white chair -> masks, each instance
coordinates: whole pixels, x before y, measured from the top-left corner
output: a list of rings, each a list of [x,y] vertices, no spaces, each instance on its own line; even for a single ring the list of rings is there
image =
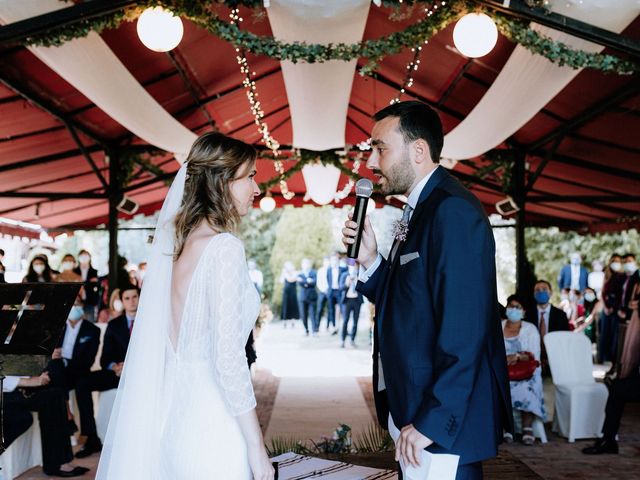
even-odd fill
[[[577,439],[593,438],[600,436],[605,416],[605,409],[608,393],[606,386],[594,380],[591,346],[590,340],[581,332],[552,332],[544,336],[544,342],[546,349],[555,390],[555,410],[552,430],[567,438],[569,442],[573,442]]]
[[[42,465],[42,451],[39,421],[36,413],[32,413],[33,417],[33,424],[28,430],[17,438],[0,457],[0,480],[12,480],[28,470],[36,466]]]
[[[99,393],[98,405],[96,415],[96,423],[97,433],[102,442],[104,443],[111,413],[114,405],[117,389],[111,389]]]

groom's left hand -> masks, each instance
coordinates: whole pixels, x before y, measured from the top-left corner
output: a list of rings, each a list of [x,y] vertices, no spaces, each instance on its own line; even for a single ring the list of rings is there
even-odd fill
[[[421,433],[411,424],[410,424],[402,428],[396,447],[395,460],[398,461],[403,458],[405,462],[415,467],[420,466],[421,451],[431,445],[434,442]]]

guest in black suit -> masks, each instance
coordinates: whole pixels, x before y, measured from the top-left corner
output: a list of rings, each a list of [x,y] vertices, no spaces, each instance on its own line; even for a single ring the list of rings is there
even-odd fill
[[[310,316],[311,322],[311,327],[314,334],[318,332],[318,327],[316,317],[317,294],[316,287],[317,276],[315,271],[312,269],[312,265],[310,259],[303,259],[301,263],[302,271],[298,274],[297,283],[300,288],[299,295],[300,312],[305,331],[305,335],[309,334],[308,316]]]
[[[88,375],[95,360],[100,340],[100,329],[89,322],[83,320],[84,314],[83,306],[77,302],[70,310],[67,322],[57,347],[53,353],[52,358],[47,367],[53,386],[59,387],[69,391],[75,388],[79,379]],[[68,416],[72,433],[78,430],[69,409]]]
[[[341,302],[342,306],[342,315],[343,319],[341,333],[341,347],[344,348],[347,335],[348,325],[350,317],[353,316],[353,322],[351,331],[349,334],[351,341],[351,346],[356,348],[355,340],[360,312],[360,309],[363,302],[363,295],[356,290],[357,282],[357,266],[354,264],[348,266],[348,271],[342,273],[340,280],[340,284],[342,292]]]
[[[130,285],[122,287],[120,291],[120,296],[124,309],[124,314],[111,320],[108,325],[104,336],[102,353],[100,362],[102,370],[93,372],[78,381],[76,388],[76,395],[80,414],[81,428],[81,434],[87,437],[85,444],[76,454],[76,458],[83,458],[101,450],[102,446],[97,434],[91,392],[96,391],[104,391],[117,388],[123,368],[131,333],[133,328],[139,300],[139,289],[135,286]]]
[[[82,305],[77,304],[72,307],[68,319],[57,347],[54,351],[52,358],[47,369],[50,374],[52,382],[55,386],[60,386],[69,390],[74,389],[78,379],[88,375],[95,360],[100,340],[100,329],[95,325],[84,320],[84,310]]]
[[[547,333],[555,331],[566,331],[570,330],[567,316],[564,312],[550,303],[552,288],[550,283],[545,280],[538,280],[534,286],[534,296],[536,304],[536,308],[529,311],[524,319],[534,324],[539,331],[541,344],[541,356],[542,372],[543,376],[549,376],[548,358],[547,357],[543,339]]]
[[[96,309],[99,303],[98,273],[91,263],[91,254],[86,250],[81,250],[78,254],[79,265],[74,270],[75,273],[81,276],[84,283],[84,292],[85,318],[91,322],[95,323],[96,319]]]
[[[64,477],[79,477],[90,470],[70,463],[73,457],[70,441],[66,426],[67,417],[66,406],[66,392],[62,388],[46,386],[51,382],[46,372],[38,377],[25,378],[13,377],[8,377],[3,381],[4,405],[3,414],[5,446],[9,446],[12,442],[29,429],[33,421],[32,412],[37,412],[41,432],[43,467],[44,473],[51,476]]]

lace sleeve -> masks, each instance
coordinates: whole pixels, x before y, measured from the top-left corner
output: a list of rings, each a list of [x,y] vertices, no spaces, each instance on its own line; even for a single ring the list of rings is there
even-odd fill
[[[214,360],[216,376],[223,397],[232,415],[237,416],[255,408],[256,402],[245,352],[245,346],[247,339],[244,326],[247,322],[246,315],[251,314],[248,310],[245,300],[248,296],[247,288],[255,288],[248,279],[248,272],[243,245],[237,238],[230,235],[220,241],[220,246],[214,254],[215,260],[211,266],[214,279],[210,301],[214,335]]]

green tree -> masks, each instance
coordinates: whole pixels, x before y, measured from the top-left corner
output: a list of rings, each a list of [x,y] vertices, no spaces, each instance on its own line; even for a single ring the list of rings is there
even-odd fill
[[[240,226],[239,235],[244,241],[247,260],[253,259],[263,274],[264,281],[263,290],[264,298],[270,299],[273,293],[274,279],[274,273],[269,262],[271,257],[271,253],[276,239],[276,228],[282,213],[282,209],[277,209],[270,213],[266,213],[259,209],[252,209],[247,216],[244,217]]]
[[[275,311],[279,311],[281,302],[282,286],[278,280],[285,261],[292,261],[296,267],[300,268],[300,263],[303,258],[309,258],[314,264],[314,268],[318,268],[320,260],[325,256],[331,253],[334,243],[332,228],[332,207],[321,207],[305,206],[301,208],[295,208],[288,206],[282,209],[282,214],[276,229],[276,239],[271,255],[270,264],[274,277],[275,285],[273,290],[272,301]]]

